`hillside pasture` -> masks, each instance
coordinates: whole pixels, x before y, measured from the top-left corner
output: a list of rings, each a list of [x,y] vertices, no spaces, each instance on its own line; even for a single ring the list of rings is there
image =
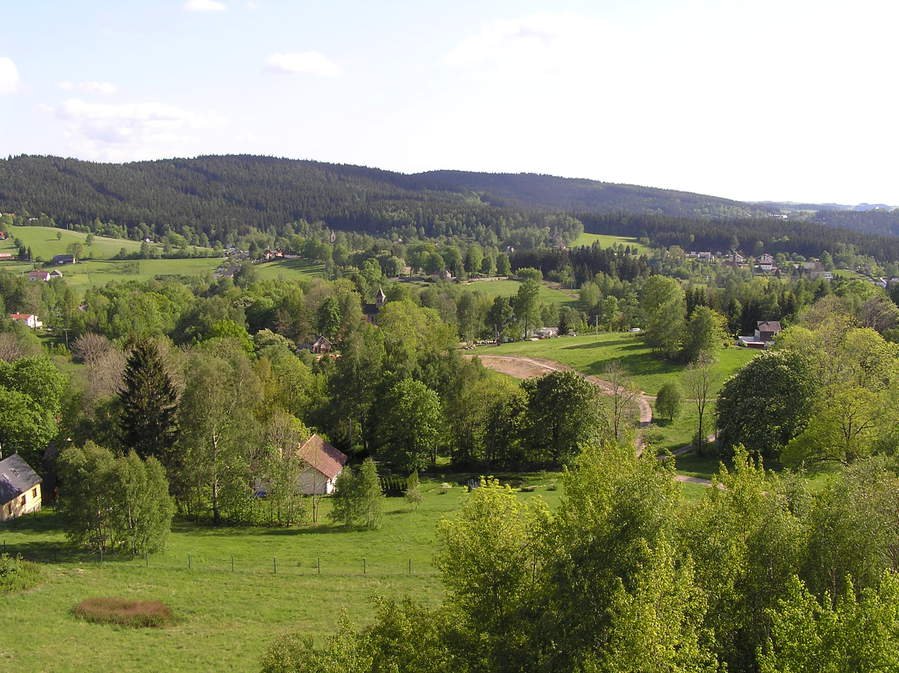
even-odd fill
[[[635,385],[653,397],[664,384],[671,381],[681,382],[686,365],[665,360],[653,353],[639,335],[628,333],[607,333],[596,335],[567,336],[537,341],[518,341],[495,346],[481,346],[474,353],[488,355],[518,355],[553,360],[567,365],[586,375],[602,376],[608,365],[614,361],[618,362]],[[721,350],[713,369],[716,379],[715,394],[723,382],[755,356],[759,351],[734,347]]]
[[[434,606],[444,594],[434,563],[436,521],[457,511],[467,496],[458,474],[423,481],[423,503],[413,512],[402,498],[386,498],[383,528],[376,531],[347,530],[329,525],[288,528],[227,527],[213,528],[177,522],[164,552],[144,558],[99,557],[73,552],[65,540],[60,517],[48,510],[0,526],[0,542],[8,552],[43,561],[44,581],[32,590],[6,595],[0,617],[0,659],[5,669],[75,673],[115,669],[119,673],[238,671],[244,673],[256,672],[264,649],[281,633],[298,630],[319,642],[334,630],[343,611],[362,624],[373,616],[372,596],[409,597]],[[163,601],[178,619],[165,629],[138,630],[86,623],[72,614],[72,607],[87,599],[109,596],[138,601]],[[519,475],[537,491],[518,493],[523,500],[542,497],[554,508],[558,505],[561,490],[547,490],[548,483],[560,480],[558,474]],[[319,520],[327,522],[330,502],[325,498]],[[448,490],[441,487],[444,479],[454,483]]]
[[[55,255],[67,253],[68,246],[73,243],[80,243],[85,247],[82,256],[97,259],[109,259],[117,255],[123,249],[130,254],[140,251],[141,241],[94,236],[91,246],[86,245],[87,234],[53,227],[33,226],[8,226],[7,233],[11,236],[5,241],[0,241],[0,252],[17,252],[12,239],[17,238],[30,248],[35,257],[48,262]],[[152,244],[154,248],[161,250],[162,245]]]
[[[300,258],[292,258],[256,264],[254,267],[259,278],[263,280],[300,280],[324,276],[324,264]]]
[[[496,297],[500,296],[511,297],[516,295],[521,284],[518,280],[508,279],[473,281],[465,284],[466,289],[479,294],[492,301]],[[546,304],[561,306],[566,305],[574,305],[578,299],[576,290],[564,290],[544,282],[540,285],[539,300]]]
[[[606,248],[619,245],[630,246],[632,250],[635,249],[640,253],[647,252],[647,246],[639,242],[637,238],[625,236],[602,234],[596,234],[584,232],[571,244],[571,247],[586,246],[591,246],[594,242],[598,242],[602,248]]]

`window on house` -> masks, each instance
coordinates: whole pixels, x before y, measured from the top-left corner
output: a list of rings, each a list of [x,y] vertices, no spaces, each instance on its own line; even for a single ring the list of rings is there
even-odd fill
[[[20,499],[20,504],[24,506],[26,503],[26,495],[22,495]]]
[[[33,498],[37,498],[38,494],[38,489],[36,488],[35,487],[32,491],[32,496]]]

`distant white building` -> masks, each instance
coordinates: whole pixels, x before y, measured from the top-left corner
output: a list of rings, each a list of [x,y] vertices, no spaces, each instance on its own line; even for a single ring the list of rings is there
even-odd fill
[[[37,316],[33,314],[13,313],[9,315],[10,319],[23,323],[31,329],[37,329],[43,327],[43,323],[39,320]]]

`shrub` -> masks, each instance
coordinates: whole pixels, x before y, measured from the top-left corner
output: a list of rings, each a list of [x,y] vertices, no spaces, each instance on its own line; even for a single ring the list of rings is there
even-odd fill
[[[25,590],[39,583],[41,578],[40,567],[36,564],[23,560],[19,557],[11,557],[7,554],[1,554],[0,559],[0,593]]]
[[[171,609],[160,601],[138,601],[120,598],[91,598],[83,601],[73,608],[73,613],[78,617],[90,622],[112,624],[139,628],[146,627],[161,627],[171,623],[174,619]]]
[[[680,410],[683,396],[680,386],[678,384],[669,382],[663,385],[658,393],[656,401],[656,412],[662,417],[672,420],[677,416]]]
[[[419,477],[417,471],[410,474],[406,481],[405,498],[407,502],[416,510],[422,501],[423,497],[420,485]]]

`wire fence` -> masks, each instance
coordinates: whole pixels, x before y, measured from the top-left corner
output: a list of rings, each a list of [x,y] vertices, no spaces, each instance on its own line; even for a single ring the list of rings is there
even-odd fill
[[[376,558],[321,555],[278,555],[268,556],[226,555],[186,552],[166,552],[138,555],[102,552],[87,552],[67,547],[37,548],[27,545],[7,545],[4,540],[0,545],[0,552],[35,562],[47,564],[79,564],[118,569],[142,569],[207,573],[224,573],[254,575],[283,575],[313,577],[321,576],[334,577],[366,576],[379,577],[417,576],[426,577],[438,575],[438,571],[429,560],[410,558]]]

